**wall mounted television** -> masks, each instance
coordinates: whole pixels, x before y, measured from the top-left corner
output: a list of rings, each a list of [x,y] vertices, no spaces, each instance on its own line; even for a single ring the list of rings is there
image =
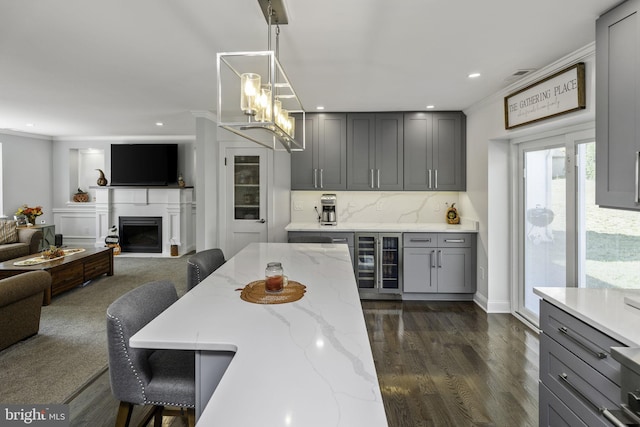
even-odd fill
[[[177,183],[178,167],[178,144],[111,144],[111,186],[167,186]]]

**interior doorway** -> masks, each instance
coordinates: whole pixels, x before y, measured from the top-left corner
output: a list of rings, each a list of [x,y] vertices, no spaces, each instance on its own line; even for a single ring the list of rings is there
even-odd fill
[[[268,237],[267,216],[267,173],[266,148],[227,148],[225,152],[226,166],[226,216],[227,220],[225,257],[230,258],[247,245],[254,242],[266,242]]]

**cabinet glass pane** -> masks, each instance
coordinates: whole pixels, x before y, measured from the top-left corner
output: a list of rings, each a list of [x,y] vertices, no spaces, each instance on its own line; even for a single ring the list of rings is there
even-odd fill
[[[234,156],[234,216],[236,220],[255,220],[260,218],[260,169],[259,156]]]
[[[362,236],[358,238],[357,245],[358,260],[357,261],[357,276],[358,286],[361,288],[375,288],[376,275],[375,274],[376,262],[375,255],[376,257],[375,248],[375,237],[371,236]]]
[[[399,278],[398,274],[399,270],[399,254],[398,252],[400,244],[400,239],[397,237],[382,237],[382,257],[381,261],[382,265],[381,275],[382,273],[382,287],[385,289],[399,289]]]

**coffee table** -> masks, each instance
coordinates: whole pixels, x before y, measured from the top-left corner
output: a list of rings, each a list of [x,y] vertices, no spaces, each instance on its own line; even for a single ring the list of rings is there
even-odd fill
[[[81,252],[70,254],[62,258],[34,265],[14,265],[15,262],[23,261],[38,255],[33,254],[5,261],[0,263],[0,279],[30,271],[36,271],[40,270],[48,272],[52,279],[51,288],[45,291],[42,305],[50,305],[51,297],[80,285],[103,274],[110,276],[114,275],[113,262],[113,248],[104,248],[88,248]]]

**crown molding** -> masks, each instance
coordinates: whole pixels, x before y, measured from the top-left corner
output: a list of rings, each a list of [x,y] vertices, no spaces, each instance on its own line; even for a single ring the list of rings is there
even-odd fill
[[[595,56],[595,41],[567,55],[544,67],[527,75],[522,79],[515,82],[488,97],[483,99],[472,105],[464,110],[465,114],[468,114],[483,108],[487,105],[493,103],[498,100],[502,102],[505,96],[531,84],[555,73],[573,64]]]
[[[47,135],[31,133],[19,131],[17,131],[9,129],[0,129],[0,134],[3,134],[16,136],[25,137],[44,140],[52,141],[54,137]]]
[[[151,142],[156,141],[195,141],[195,135],[116,135],[112,136],[81,136],[59,137],[50,138],[55,142],[74,141],[119,141],[123,142],[134,141],[147,141]]]

